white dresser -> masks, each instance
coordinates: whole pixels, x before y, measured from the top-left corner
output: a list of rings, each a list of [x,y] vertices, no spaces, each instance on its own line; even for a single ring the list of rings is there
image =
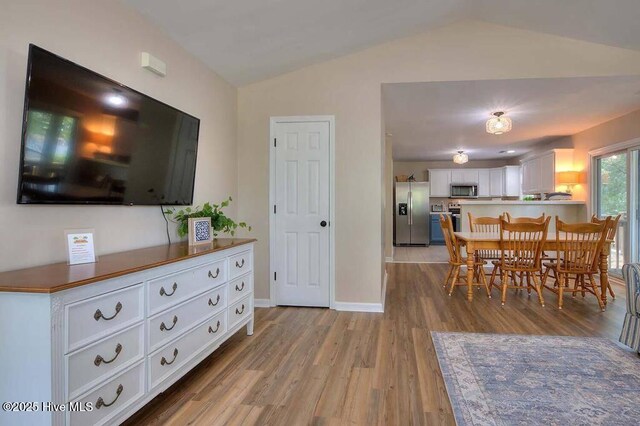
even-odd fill
[[[245,325],[249,336],[253,333],[254,307],[253,284],[253,240],[222,239],[209,246],[191,248],[182,243],[102,256],[96,264],[70,266],[59,264],[0,274],[0,403],[14,403],[0,411],[0,425],[90,425],[119,424],[189,371]]]

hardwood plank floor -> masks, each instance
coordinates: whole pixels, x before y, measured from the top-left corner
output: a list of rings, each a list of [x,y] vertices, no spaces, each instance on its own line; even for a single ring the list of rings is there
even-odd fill
[[[446,271],[446,264],[387,264],[389,275],[385,314],[337,312],[326,309],[290,308],[256,309],[255,335],[247,337],[242,330],[186,376],[129,419],[128,425],[239,425],[262,424],[283,425],[314,424],[318,425],[367,424],[405,425],[410,424],[455,424],[430,335],[430,331],[453,331],[587,336],[601,336],[617,340],[625,310],[624,287],[617,283],[614,288],[618,297],[609,303],[607,311],[601,314],[594,296],[567,298],[564,311],[557,310],[555,295],[545,291],[547,306],[541,309],[536,297],[528,298],[526,292],[509,292],[506,306],[502,307],[496,290],[492,299],[488,299],[478,292],[472,304],[466,301],[464,291],[458,288],[452,297],[447,296],[441,285]]]

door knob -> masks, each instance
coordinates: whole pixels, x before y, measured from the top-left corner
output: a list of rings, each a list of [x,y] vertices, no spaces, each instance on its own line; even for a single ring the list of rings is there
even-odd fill
[[[327,226],[327,222],[323,220],[323,221],[320,222],[321,227],[325,227]]]

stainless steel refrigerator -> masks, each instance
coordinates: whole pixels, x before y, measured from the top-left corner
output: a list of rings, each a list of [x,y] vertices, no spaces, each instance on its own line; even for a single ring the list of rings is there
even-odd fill
[[[395,245],[428,245],[429,241],[429,182],[395,182],[395,226],[394,241]]]

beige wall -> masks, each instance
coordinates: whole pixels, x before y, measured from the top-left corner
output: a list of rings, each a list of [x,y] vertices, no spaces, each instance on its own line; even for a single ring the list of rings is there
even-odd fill
[[[348,302],[379,302],[381,293],[380,265],[384,261],[380,249],[383,239],[380,231],[383,219],[380,209],[383,196],[380,183],[383,171],[381,167],[381,87],[381,83],[616,75],[640,74],[640,56],[638,52],[477,22],[461,22],[432,32],[399,40],[243,87],[238,90],[239,131],[238,136],[240,215],[256,227],[254,235],[259,239],[256,249],[256,298],[269,298],[268,175],[269,117],[292,115],[336,115],[336,235],[336,300]]]
[[[429,169],[458,169],[487,168],[500,167],[508,165],[519,165],[519,161],[516,159],[508,160],[472,160],[462,165],[457,164],[452,161],[393,161],[393,176],[404,175],[410,176],[412,173],[417,181],[429,181],[428,172]]]
[[[194,58],[136,12],[118,1],[82,0],[3,1],[0,22],[0,215],[3,221],[0,230],[0,271],[65,260],[64,230],[70,228],[95,227],[98,254],[166,243],[164,224],[159,207],[87,206],[52,206],[16,205],[22,114],[28,44],[34,43],[200,118],[201,124],[195,192],[195,201],[220,200],[228,195],[237,196],[237,153],[236,149],[237,91],[200,62]],[[149,51],[167,63],[167,76],[163,79],[139,67],[141,51]],[[235,205],[228,211],[234,215]]]

